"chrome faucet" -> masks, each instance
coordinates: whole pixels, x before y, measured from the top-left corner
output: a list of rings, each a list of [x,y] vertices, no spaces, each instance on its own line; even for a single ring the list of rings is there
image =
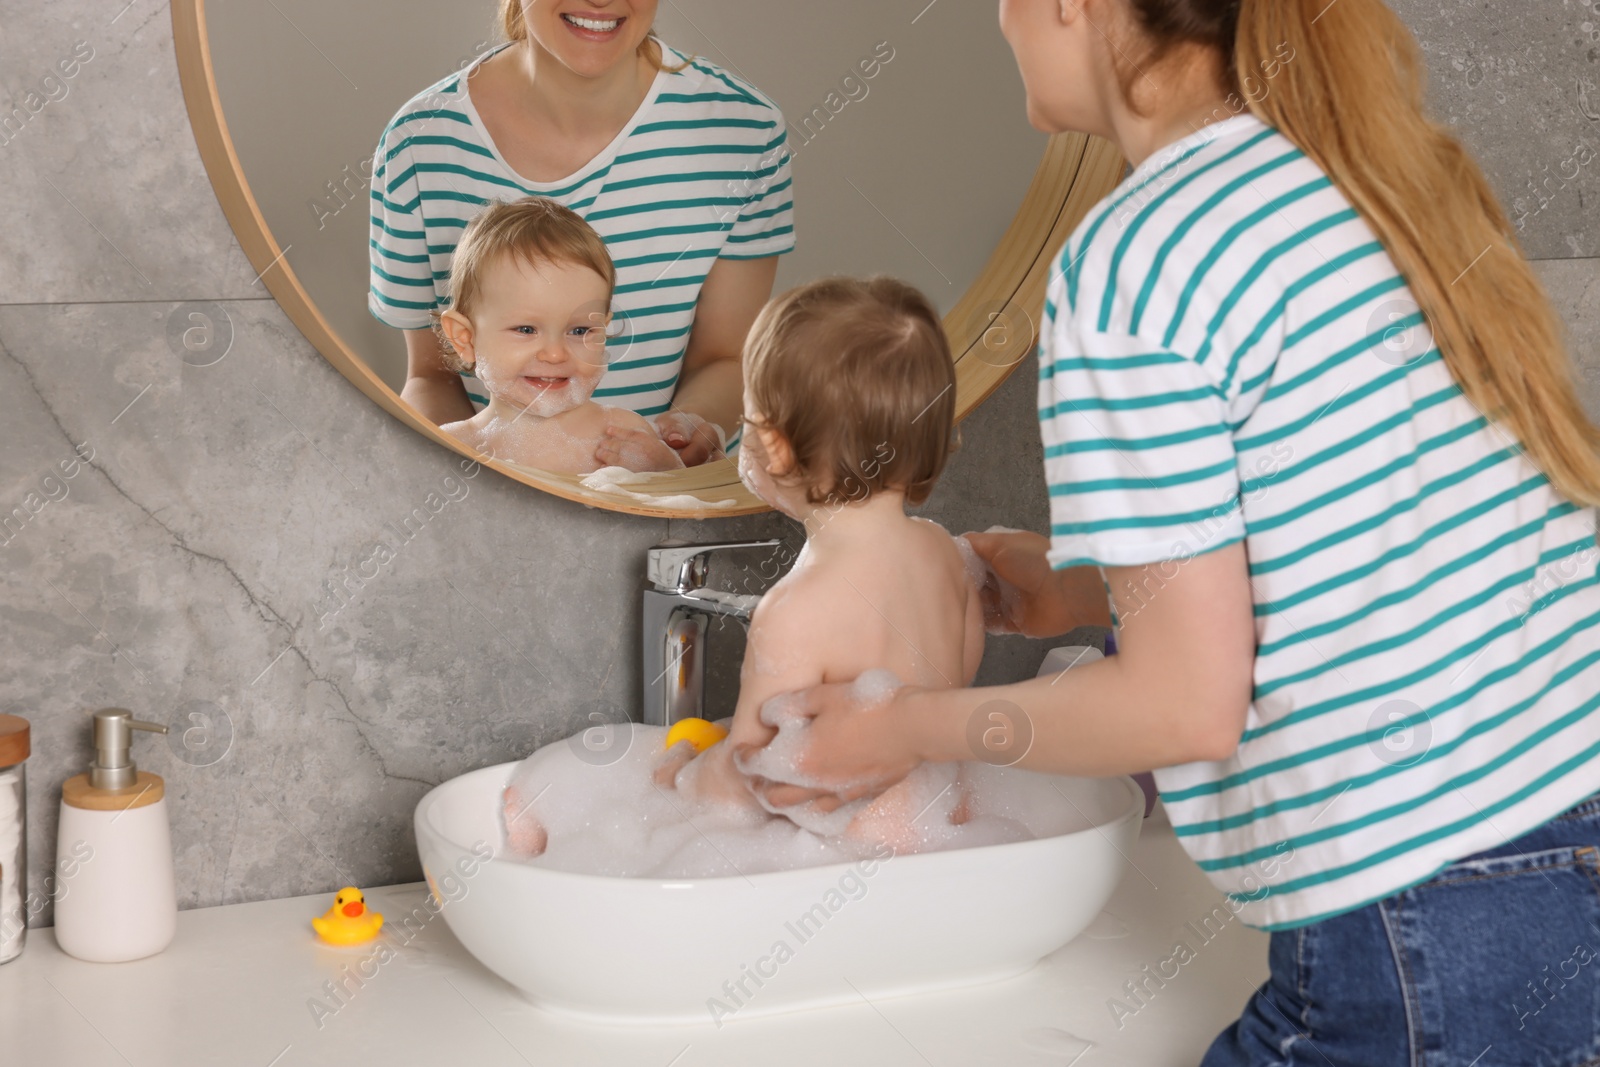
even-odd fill
[[[749,619],[762,595],[723,591],[706,587],[711,556],[741,549],[778,548],[783,542],[775,539],[698,544],[679,541],[667,541],[648,549],[646,583],[642,595],[643,687],[642,722],[647,725],[669,726],[684,718],[704,717],[705,703],[704,685],[710,628],[715,618]]]

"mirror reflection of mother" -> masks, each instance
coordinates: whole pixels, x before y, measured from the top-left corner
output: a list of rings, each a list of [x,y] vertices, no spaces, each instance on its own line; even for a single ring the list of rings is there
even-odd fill
[[[752,85],[702,59],[689,57],[658,40],[652,32],[657,0],[500,0],[506,42],[408,101],[383,132],[374,161],[369,309],[381,322],[405,331],[409,368],[401,396],[437,424],[469,418],[488,396],[476,379],[448,369],[432,326],[432,311],[449,305],[445,287],[454,250],[465,225],[490,202],[545,195],[576,211],[603,236],[617,269],[613,338],[595,401],[644,414],[690,466],[715,458],[739,425],[742,339],[772,291],[778,256],[794,247],[792,186],[783,118],[775,105]],[[628,440],[602,445],[598,463],[627,465]]]

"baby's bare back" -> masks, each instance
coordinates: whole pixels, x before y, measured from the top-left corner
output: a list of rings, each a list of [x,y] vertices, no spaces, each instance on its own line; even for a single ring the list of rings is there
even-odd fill
[[[824,539],[798,563],[792,575],[794,588],[780,610],[808,614],[815,622],[814,632],[827,635],[809,650],[816,658],[810,666],[827,682],[849,682],[870,669],[888,669],[908,685],[944,688],[966,686],[976,672],[982,654],[983,626],[979,599],[953,538],[936,523],[911,518],[877,539],[830,546]]]
[[[978,590],[955,540],[936,523],[907,519],[868,531],[830,539],[828,529],[810,543],[793,570],[762,601],[751,629],[731,743],[762,745],[771,742],[775,729],[759,721],[762,705],[769,697],[819,683],[849,683],[871,670],[890,670],[902,683],[931,689],[969,686],[983,654],[984,629]],[[844,831],[847,836],[887,842],[898,851],[913,852],[928,846],[926,836],[967,820],[966,795],[956,764],[924,765],[855,814]],[[808,808],[782,812],[811,829],[832,834],[833,814],[821,814],[814,824]]]

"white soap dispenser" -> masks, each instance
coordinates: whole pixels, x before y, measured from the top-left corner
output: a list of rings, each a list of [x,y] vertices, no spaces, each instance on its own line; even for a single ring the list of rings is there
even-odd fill
[[[63,787],[56,855],[77,859],[75,875],[61,886],[55,909],[55,937],[60,948],[70,955],[90,962],[122,962],[160,953],[171,942],[176,930],[176,893],[170,832],[162,777],[138,770],[130,757],[133,729],[165,733],[166,726],[135,720],[126,709],[106,709],[93,713],[94,762],[86,773],[69,779]]]

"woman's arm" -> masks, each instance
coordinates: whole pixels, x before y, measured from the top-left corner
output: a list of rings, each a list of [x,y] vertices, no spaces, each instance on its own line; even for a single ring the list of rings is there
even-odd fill
[[[436,334],[430,329],[404,330],[407,352],[407,380],[400,394],[401,398],[438,425],[470,419],[476,414],[459,375],[444,364],[442,348]]]
[[[1064,673],[999,687],[908,694],[899,723],[917,756],[937,761],[975,758],[967,737],[969,721],[980,706],[996,700],[1012,703],[1020,713],[1018,727],[1032,730],[1032,747],[1017,765],[1049,773],[1097,775],[1130,773],[1190,762],[1226,759],[1236,749],[1251,699],[1255,645],[1253,606],[1243,542],[1186,561],[1106,570],[1121,621],[1117,655]]]
[[[742,354],[746,336],[761,309],[771,296],[777,268],[777,256],[751,260],[716,259],[701,289],[672,410],[656,418],[664,440],[679,450],[686,466],[697,465],[721,453],[715,435],[684,414],[719,426],[730,437],[738,425],[742,408]]]
[[[983,731],[998,728],[1031,738],[1017,766],[1049,773],[1108,775],[1226,757],[1236,749],[1252,694],[1255,641],[1253,606],[1243,542],[1189,560],[1106,570],[1121,619],[1118,655],[1068,672],[1004,686],[957,690],[898,690],[893,698],[866,709],[853,705],[846,686],[821,686],[806,695],[806,714],[813,716],[811,744],[802,760],[802,771],[821,783],[868,780],[867,785],[837,793],[841,801],[874,794],[903,777],[922,760],[946,761],[984,758]],[[770,803],[788,805],[814,798],[819,793],[760,782]]]

